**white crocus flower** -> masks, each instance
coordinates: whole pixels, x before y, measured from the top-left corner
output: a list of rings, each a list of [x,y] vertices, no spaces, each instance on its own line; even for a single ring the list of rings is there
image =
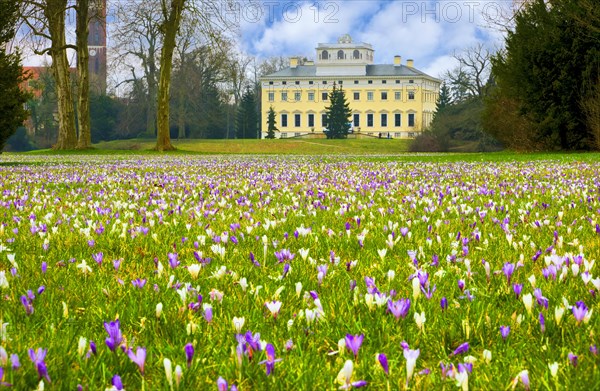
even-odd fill
[[[4,288],[8,289],[9,287],[9,283],[7,277],[6,279],[6,275],[5,271],[0,271],[0,288]]]
[[[173,389],[173,388],[172,365],[171,360],[167,358],[163,358],[163,364],[165,369],[165,373],[167,381],[171,389]]]
[[[85,337],[81,336],[80,337],[78,343],[78,353],[81,358],[86,352],[87,346],[87,340]]]
[[[416,323],[418,328],[422,331],[424,331],[424,324],[426,320],[425,313],[423,312],[419,313],[415,312],[414,317],[414,319]]]
[[[530,315],[531,315],[533,303],[533,298],[531,294],[529,293],[522,296],[522,300],[527,311]]]
[[[193,279],[197,279],[197,278],[202,266],[201,264],[196,263],[187,267],[187,269]]]
[[[246,278],[244,277],[243,277],[239,280],[239,284],[243,291],[247,291],[246,290],[248,287],[248,283]]]
[[[243,317],[234,317],[232,321],[233,322],[233,326],[237,333],[241,333],[241,331],[243,327],[245,322],[245,318]]]
[[[419,348],[415,350],[408,349],[404,349],[403,353],[404,357],[406,360],[406,371],[407,373],[406,386],[408,386],[409,382],[413,375],[416,364],[416,361],[419,356],[420,352]]]
[[[548,366],[550,370],[550,373],[553,378],[556,377],[558,372],[559,366],[558,362],[553,362],[555,363],[549,363]]]
[[[163,304],[161,302],[156,305],[155,315],[156,313],[156,318],[160,318],[163,310]]]
[[[491,351],[486,349],[487,350],[484,350],[482,354],[484,361],[488,364],[491,362],[492,358],[492,353]]]
[[[77,268],[80,269],[83,274],[86,275],[92,272],[92,270],[90,266],[88,265],[87,264],[85,260],[82,260],[81,263],[77,264]]]

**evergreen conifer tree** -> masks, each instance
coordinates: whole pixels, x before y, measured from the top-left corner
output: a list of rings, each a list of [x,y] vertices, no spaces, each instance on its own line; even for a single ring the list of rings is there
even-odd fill
[[[270,139],[274,139],[275,137],[275,131],[279,131],[278,130],[276,126],[276,115],[274,110],[272,106],[269,109],[267,123],[268,121],[268,127],[267,134],[265,138]]]
[[[20,86],[27,78],[23,73],[23,69],[21,63],[21,57],[18,51],[11,53],[7,52],[7,45],[15,36],[20,0],[7,0],[2,2],[2,7],[0,7],[0,117],[0,153],[3,148],[7,139],[14,134],[17,129],[27,117],[27,112],[24,108],[24,105],[27,101],[29,94],[21,90]]]
[[[240,139],[257,138],[258,132],[258,116],[256,112],[256,106],[254,94],[248,87],[243,96],[238,110],[236,122],[236,138]]]
[[[340,87],[338,89],[334,83],[333,89],[329,96],[330,102],[330,106],[326,107],[327,129],[327,138],[346,138],[350,129],[350,122],[351,110],[345,96],[345,91]]]

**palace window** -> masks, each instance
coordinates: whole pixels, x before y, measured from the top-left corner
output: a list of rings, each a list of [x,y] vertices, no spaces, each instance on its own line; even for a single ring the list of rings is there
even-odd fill
[[[322,52],[321,59],[326,60],[330,59],[329,58],[329,55],[327,50],[325,50]]]
[[[409,91],[408,94],[408,99],[410,100],[414,100],[415,98],[415,92],[413,91]]]
[[[314,101],[315,94],[313,93],[315,92],[308,92],[308,100],[310,101]]]
[[[269,102],[273,102],[274,100],[274,92],[269,92],[268,94],[268,98]]]
[[[415,114],[413,113],[409,113],[408,116],[408,126],[410,127],[414,127],[415,125]]]
[[[313,127],[315,126],[314,123],[314,114],[310,113],[312,114],[308,114],[308,125],[309,127]]]
[[[339,50],[337,53],[337,58],[338,60],[343,59],[344,59],[345,55],[344,57],[344,53],[343,50]]]
[[[397,127],[401,127],[401,114],[399,113],[395,113],[394,118],[394,126]]]
[[[360,92],[354,92],[353,95],[353,99],[356,100],[360,100]]]
[[[295,92],[294,94],[294,98],[296,102],[299,102],[301,99],[301,92]]]
[[[288,117],[287,119],[287,114],[281,114],[281,126],[283,127],[287,127],[287,123]]]
[[[321,117],[321,123],[323,128],[327,128],[327,114],[323,113]]]
[[[367,99],[368,101],[372,101],[373,99],[373,93],[372,91],[368,91],[367,94]]]
[[[381,126],[383,127],[387,127],[387,115],[386,113],[382,113],[381,116]]]
[[[381,100],[387,100],[387,93],[386,91],[382,91],[381,94]]]
[[[355,59],[359,59],[360,57],[360,52],[358,50],[354,50],[353,53],[353,58]]]
[[[356,113],[354,114],[353,115],[353,126],[355,127],[359,127],[360,125],[360,114]]]
[[[301,115],[299,114],[294,114],[294,126],[296,127],[300,127],[301,125]]]
[[[399,91],[395,91],[394,94],[394,99],[397,100],[401,100],[401,92]]]
[[[367,116],[367,127],[373,127],[373,115],[372,113],[368,113]]]
[[[328,93],[326,92],[322,92],[322,101],[327,101],[328,99]]]

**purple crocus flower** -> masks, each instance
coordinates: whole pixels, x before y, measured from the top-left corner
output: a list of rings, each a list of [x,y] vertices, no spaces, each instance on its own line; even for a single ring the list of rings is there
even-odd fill
[[[542,295],[542,292],[540,288],[536,288],[535,290],[534,288],[534,295],[536,298],[538,305],[543,306],[547,309],[548,309],[549,302],[547,298]]]
[[[521,293],[523,288],[523,284],[513,284],[513,290],[515,294],[517,299],[519,299]]]
[[[364,338],[364,334],[356,335],[346,334],[345,339],[346,347],[352,351],[356,359],[359,349],[362,344]]]
[[[17,354],[11,354],[10,358],[11,366],[12,370],[14,371],[19,369],[21,365]],[[0,381],[2,378],[2,376],[0,376]]]
[[[285,277],[289,271],[290,269],[290,264],[288,263],[287,262],[284,266],[281,278],[285,278]]]
[[[582,301],[578,301],[572,307],[572,312],[577,322],[577,324],[580,324],[584,319],[587,314],[588,310],[588,309],[584,302]]]
[[[352,291],[356,288],[357,284],[357,281],[353,279],[354,280],[350,280],[349,285],[350,291]]]
[[[192,344],[190,343],[189,343],[184,346],[184,350],[186,357],[187,364],[188,368],[190,367],[193,359],[194,353],[194,348]]]
[[[105,341],[106,345],[111,351],[115,351],[115,348],[120,345],[123,339],[122,334],[120,328],[120,320],[116,320],[108,323],[104,321],[104,326],[109,336]]]
[[[171,268],[175,269],[180,263],[180,262],[178,259],[178,254],[176,253],[168,253],[168,261]]]
[[[468,342],[464,342],[455,349],[451,355],[455,356],[456,355],[460,354],[465,353],[469,350],[469,346]]]
[[[421,286],[421,290],[424,294],[427,299],[429,300],[432,298],[433,294],[436,290],[436,285],[434,285],[433,288],[432,288],[428,286],[426,291],[423,286]]]
[[[510,332],[510,328],[511,327],[502,325],[501,327],[500,325],[500,332],[503,339],[506,340]]]
[[[254,336],[251,331],[247,331],[244,335],[239,337],[238,340],[244,351],[248,356],[249,360],[252,360],[255,351],[260,351],[261,346],[260,345],[260,334],[255,332]]]
[[[137,347],[135,352],[134,354],[133,349],[129,349],[127,352],[128,357],[138,366],[142,375],[144,374],[144,368],[146,357],[146,348],[141,347]]]
[[[44,275],[47,271],[47,264],[45,261],[41,263],[41,270]]]
[[[396,301],[388,300],[387,305],[388,310],[398,319],[401,317],[405,318],[408,313],[411,304],[410,299],[406,298],[406,299],[402,298]]]
[[[213,316],[213,310],[211,306],[207,306],[204,310],[204,316],[207,322],[210,323],[212,322]]]
[[[460,290],[463,291],[465,287],[465,281],[461,279],[460,278],[457,282],[457,284]]]
[[[571,352],[568,353],[568,358],[571,363],[574,366],[572,367],[576,367],[578,363],[578,356],[574,354]]]
[[[503,266],[502,271],[506,277],[507,279],[507,283],[510,284],[510,280],[512,275],[514,272],[515,268],[515,264],[513,263],[506,262]]]
[[[101,265],[103,261],[103,254],[102,252],[98,252],[100,253],[92,254],[93,261],[94,260],[99,265]]]
[[[379,362],[383,369],[387,376],[389,373],[389,369],[387,357],[384,353],[382,353],[377,356]]]
[[[122,259],[115,259],[117,260],[113,260],[113,266],[116,272],[117,271],[118,271],[122,261]]]
[[[116,390],[120,391],[124,389],[123,384],[121,378],[118,374],[116,374],[112,377],[111,382],[113,386]]]
[[[228,383],[223,377],[219,377],[216,383],[218,391],[228,391],[229,389]],[[232,387],[233,389],[233,386]]]
[[[542,312],[540,312],[539,315],[539,321],[542,334],[543,333],[545,332],[545,319]]]
[[[266,366],[266,375],[270,375],[274,369],[275,363],[281,361],[281,359],[276,359],[275,356],[275,349],[273,345],[269,343],[268,343],[265,348],[265,352],[267,357],[267,359],[260,362],[258,363],[261,364],[265,364]]]
[[[34,310],[33,304],[31,299],[28,298],[28,296],[24,295],[23,294],[20,298],[21,302],[25,309],[27,315],[29,315],[33,314]]]
[[[442,310],[443,311],[447,309],[448,307],[448,301],[446,297],[442,297],[442,299],[440,301],[440,306]]]
[[[251,261],[254,265],[254,266],[259,267],[261,266],[259,262],[257,261],[256,260],[254,255],[253,252],[250,252],[249,255],[249,257]]]
[[[47,351],[47,349],[38,348],[34,352],[34,349],[29,349],[28,354],[30,359],[33,363],[38,373],[39,378],[45,378],[49,382],[51,382],[47,369],[46,365],[44,361]]]
[[[146,283],[146,279],[142,279],[138,278],[134,280],[132,280],[132,285],[137,288],[142,288],[144,287]]]
[[[97,347],[95,342],[90,340],[90,344],[89,342],[90,347],[90,351],[95,355],[97,354]]]

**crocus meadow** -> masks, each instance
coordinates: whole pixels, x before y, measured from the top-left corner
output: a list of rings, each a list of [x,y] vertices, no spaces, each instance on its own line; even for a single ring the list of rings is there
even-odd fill
[[[591,389],[600,387],[599,335],[600,247],[600,163],[556,159],[531,162],[430,162],[383,158],[130,156],[14,156],[0,171],[0,388],[60,390],[126,390],[387,389]]]

